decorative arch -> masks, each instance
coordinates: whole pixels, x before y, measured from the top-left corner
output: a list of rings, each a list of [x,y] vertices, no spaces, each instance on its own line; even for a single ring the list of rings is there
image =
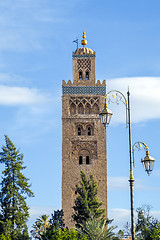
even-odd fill
[[[86,80],[89,80],[89,71],[87,69],[86,74]]]
[[[91,125],[87,125],[86,130],[86,135],[91,136],[95,135],[94,134],[93,130],[93,126]]]
[[[81,149],[79,152],[78,156],[79,164],[79,165],[84,164],[88,165],[91,164],[91,155],[89,151],[90,150],[85,149]]]
[[[92,113],[95,114],[99,114],[99,108],[97,104],[95,103],[92,107]]]
[[[81,102],[78,106],[78,114],[84,114],[84,108]]]
[[[82,80],[82,70],[80,70],[79,73],[79,80]]]
[[[89,140],[85,141],[84,141],[79,138],[79,139],[72,141],[72,147],[71,154],[72,152],[71,157],[73,159],[77,159],[77,163],[79,160],[79,156],[85,157],[84,158],[85,162],[86,160],[86,156],[89,156],[90,162],[91,164],[91,159],[97,159],[97,141],[92,140],[88,141]]]
[[[89,103],[88,102],[85,106],[85,114],[90,114],[91,112],[91,107]]]
[[[70,106],[70,114],[72,115],[76,114],[76,106],[73,102]]]
[[[83,135],[83,129],[82,125],[77,125],[76,132],[78,133],[76,135],[80,136]]]

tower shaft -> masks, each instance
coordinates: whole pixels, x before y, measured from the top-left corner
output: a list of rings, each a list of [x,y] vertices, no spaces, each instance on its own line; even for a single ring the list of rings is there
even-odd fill
[[[65,225],[69,228],[75,226],[72,218],[74,201],[77,196],[76,191],[76,184],[80,182],[80,171],[82,170],[88,174],[92,172],[98,184],[98,199],[103,202],[102,208],[105,209],[107,218],[107,171],[106,148],[106,132],[104,127],[100,121],[99,112],[104,106],[105,101],[104,98],[106,85],[104,80],[101,84],[99,80],[95,84],[95,52],[88,48],[82,47],[73,52],[73,83],[69,80],[67,84],[64,80],[61,88],[63,92],[62,99],[62,207],[64,214]]]

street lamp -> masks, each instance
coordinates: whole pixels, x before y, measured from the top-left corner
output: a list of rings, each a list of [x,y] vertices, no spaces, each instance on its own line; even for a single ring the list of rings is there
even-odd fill
[[[143,160],[142,158],[141,161],[143,165],[145,170],[150,177],[151,172],[153,169],[153,167],[155,160],[153,157],[149,156],[149,149],[145,143],[141,142],[137,142],[132,146],[133,160],[133,165],[134,163],[134,153],[135,149],[142,150],[143,148],[146,152],[146,155]]]
[[[153,157],[149,156],[149,153],[148,148],[146,144],[142,142],[136,142],[132,148],[131,128],[131,121],[130,98],[130,94],[129,89],[127,93],[128,98],[126,100],[126,98],[120,91],[114,90],[110,90],[105,97],[105,107],[100,114],[99,114],[101,118],[101,122],[106,126],[110,123],[111,117],[113,114],[108,108],[108,107],[106,103],[106,98],[110,104],[110,102],[118,104],[121,102],[125,105],[126,109],[126,126],[128,127],[129,131],[129,146],[130,166],[130,175],[129,180],[130,184],[130,188],[131,208],[131,226],[132,240],[135,240],[135,231],[134,212],[134,183],[133,172],[134,154],[134,150],[137,148],[141,148],[141,144],[145,149],[146,150],[146,154],[145,158],[141,160],[146,172],[147,172],[149,176],[152,170],[155,159]],[[132,153],[133,155],[133,161],[132,158]]]
[[[113,114],[111,110],[109,110],[106,103],[106,98],[105,101],[105,106],[101,113],[99,114],[101,119],[101,122],[106,126],[108,126],[110,122],[111,118]]]

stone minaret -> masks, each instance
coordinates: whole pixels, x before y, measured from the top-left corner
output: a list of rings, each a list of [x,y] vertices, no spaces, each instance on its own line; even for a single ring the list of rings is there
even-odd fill
[[[62,101],[62,208],[64,212],[64,218],[66,226],[70,228],[74,226],[72,218],[74,201],[76,197],[75,186],[80,180],[80,171],[82,170],[87,173],[92,172],[97,180],[99,188],[98,195],[99,201],[103,202],[103,207],[106,211],[106,217],[107,215],[107,172],[106,149],[106,132],[105,128],[100,121],[99,113],[104,107],[105,100],[104,99],[106,88],[105,80],[101,83],[99,80],[95,82],[95,60],[96,54],[90,49],[86,47],[87,42],[85,39],[85,32],[83,32],[83,40],[81,41],[82,47],[76,49],[73,53],[73,83],[69,80],[67,83],[63,80],[62,88],[63,92]]]

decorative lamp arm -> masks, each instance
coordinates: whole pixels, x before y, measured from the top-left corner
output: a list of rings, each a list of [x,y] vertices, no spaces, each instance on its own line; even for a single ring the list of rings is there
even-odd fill
[[[133,146],[132,146],[133,162],[134,168],[135,166],[134,156],[134,152],[137,148],[138,151],[143,150],[147,151],[146,152],[146,155],[144,159],[141,159],[142,165],[143,163],[144,168],[148,175],[150,175],[151,171],[153,170],[153,166],[155,159],[149,155],[149,149],[147,145],[143,142],[135,142]]]
[[[110,91],[106,94],[105,98],[108,103],[116,103],[117,105],[121,102],[125,105],[126,109],[126,128],[128,125],[128,111],[127,100],[125,96],[120,91],[116,90],[112,90]],[[106,105],[107,107],[107,104]]]

